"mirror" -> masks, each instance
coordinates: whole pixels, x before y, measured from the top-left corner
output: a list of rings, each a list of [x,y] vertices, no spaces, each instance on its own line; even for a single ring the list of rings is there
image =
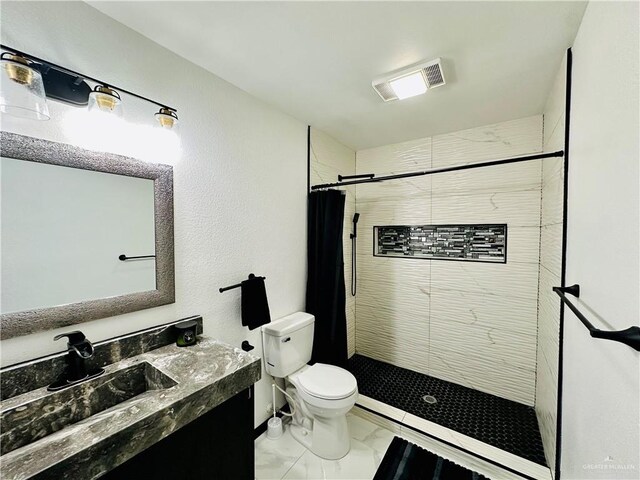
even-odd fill
[[[71,146],[0,131],[0,224],[2,236],[0,252],[1,278],[0,301],[1,335],[3,339],[166,304],[174,302],[173,219],[172,167],[164,165],[151,164],[116,155],[90,151]]]

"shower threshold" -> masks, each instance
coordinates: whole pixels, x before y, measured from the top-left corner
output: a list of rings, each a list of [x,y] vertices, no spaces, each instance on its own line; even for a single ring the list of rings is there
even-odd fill
[[[501,466],[526,478],[551,480],[551,473],[546,463],[541,437],[535,412],[532,407],[370,358],[357,354],[350,359],[347,367],[357,379],[359,396],[356,406],[394,423],[403,430],[416,432],[497,465]]]

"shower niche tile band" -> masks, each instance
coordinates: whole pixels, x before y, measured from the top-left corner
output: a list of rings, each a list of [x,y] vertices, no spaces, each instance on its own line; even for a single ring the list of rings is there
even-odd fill
[[[374,256],[385,257],[414,258],[499,263],[506,263],[507,251],[507,224],[459,224],[455,225],[414,225],[374,226]]]

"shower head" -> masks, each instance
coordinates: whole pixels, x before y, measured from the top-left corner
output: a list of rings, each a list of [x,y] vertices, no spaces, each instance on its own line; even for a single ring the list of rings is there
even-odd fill
[[[350,236],[351,239],[353,239],[357,238],[357,223],[359,219],[360,214],[356,212],[353,217],[353,232]]]

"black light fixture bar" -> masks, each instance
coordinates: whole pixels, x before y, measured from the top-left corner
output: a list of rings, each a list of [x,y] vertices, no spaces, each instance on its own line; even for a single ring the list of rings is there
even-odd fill
[[[640,352],[640,327],[634,326],[628,328],[624,330],[616,331],[604,331],[597,328],[587,319],[567,297],[567,293],[579,299],[580,292],[580,288],[578,284],[567,287],[553,287],[553,291],[559,295],[561,299],[571,310],[576,316],[590,332],[591,337],[595,338],[606,339],[623,343]]]
[[[522,157],[518,157],[506,159],[469,164],[450,167],[439,168],[423,171],[376,177],[358,180],[353,180],[344,182],[321,184],[312,186],[311,191],[316,190],[348,185],[371,183],[406,178],[429,175],[433,174],[464,170],[494,166],[528,161],[554,157],[564,157],[564,151],[557,151],[555,152],[538,154]]]
[[[176,112],[178,110],[164,103],[161,103],[112,84],[72,70],[57,64],[48,61],[27,53],[5,45],[0,44],[0,48],[12,54],[18,55],[33,61],[46,67],[51,68],[76,77],[83,80],[88,80],[103,85],[107,86],[120,92],[148,102],[156,105],[160,107],[167,108]]]

